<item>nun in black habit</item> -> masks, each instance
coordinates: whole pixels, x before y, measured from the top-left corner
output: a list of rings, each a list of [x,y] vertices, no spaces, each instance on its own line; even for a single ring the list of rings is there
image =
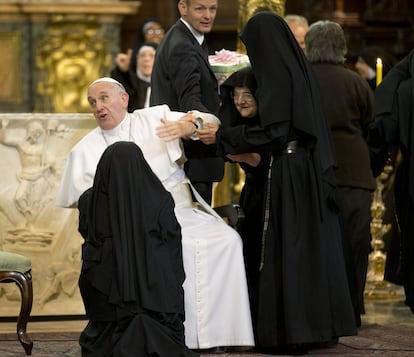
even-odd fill
[[[137,64],[139,55],[146,52],[150,52],[145,56],[151,56],[152,49],[156,51],[158,44],[153,42],[144,42],[134,49],[131,56],[131,61],[128,70],[124,72],[119,66],[118,63],[111,71],[110,76],[122,84],[125,88],[129,96],[128,107],[128,112],[132,113],[134,110],[143,108],[149,105],[148,99],[151,85],[151,77],[143,73],[142,68],[138,68]],[[147,59],[143,61],[150,61]]]
[[[265,191],[265,186],[270,155],[264,151],[259,154],[255,153],[248,153],[249,157],[246,160],[242,157],[231,156],[229,161],[237,161],[245,174],[245,180],[240,195],[239,204],[243,211],[244,217],[239,224],[237,229],[243,241],[243,252],[245,263],[251,309],[253,314],[252,319],[255,321],[254,313],[256,309],[258,278],[260,262],[262,228],[263,226],[263,215]],[[257,101],[254,96],[257,88],[256,82],[250,66],[242,69],[232,74],[220,87],[221,105],[219,116],[221,123],[224,128],[238,125],[259,126],[260,122],[258,115]],[[252,95],[250,99],[235,99],[235,87],[239,90],[249,90]],[[256,155],[252,161],[251,155]],[[241,114],[247,113],[247,117]],[[243,109],[239,112],[238,107]]]
[[[368,144],[370,148],[372,170],[375,176],[380,175],[392,150],[396,147],[400,150],[402,157],[398,165],[395,175],[394,187],[396,214],[401,239],[400,250],[402,283],[405,290],[405,302],[414,314],[414,124],[414,109],[413,105],[414,91],[414,50],[393,67],[375,91],[374,104],[374,119],[369,126],[368,135]]]
[[[182,284],[184,280],[181,240],[181,229],[174,215],[174,203],[172,198],[149,167],[137,145],[130,142],[119,142],[107,147],[98,164],[93,186],[79,198],[79,230],[85,240],[82,249],[82,267],[79,281],[79,285],[87,316],[89,321],[80,337],[82,356],[146,356],[169,357],[198,356],[185,347],[183,319],[184,321],[184,303]]]
[[[357,334],[357,329],[348,284],[341,241],[341,236],[334,196],[335,184],[333,147],[328,124],[324,114],[316,79],[303,53],[283,18],[271,12],[266,11],[258,13],[248,20],[240,36],[246,47],[257,85],[255,96],[258,102],[260,126],[239,125],[231,128],[219,128],[216,134],[218,153],[222,155],[256,151],[271,154],[268,178],[263,232],[261,246],[261,259],[256,317],[254,325],[256,347],[260,350],[302,352],[312,345],[330,341],[340,336]],[[204,131],[199,131],[200,139]]]

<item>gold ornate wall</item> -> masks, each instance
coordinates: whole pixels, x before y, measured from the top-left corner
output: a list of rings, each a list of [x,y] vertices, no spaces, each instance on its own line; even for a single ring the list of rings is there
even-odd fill
[[[263,10],[267,10],[272,11],[276,13],[281,16],[284,16],[285,12],[285,6],[286,0],[239,0],[238,19],[238,31],[239,33],[249,18],[257,12]],[[237,47],[239,52],[245,52],[244,46],[240,40],[238,40],[238,45]]]
[[[52,15],[44,28],[44,32],[38,35],[36,39],[35,63],[36,83],[35,91],[36,99],[33,111],[40,112],[55,112],[59,113],[72,112],[90,112],[86,96],[87,85],[97,78],[108,74],[112,66],[111,45],[111,39],[105,35],[98,21],[98,17],[94,15]]]
[[[0,71],[0,112],[84,112],[88,111],[85,95],[86,85],[99,76],[108,75],[115,57],[119,50],[120,25],[124,16],[137,13],[142,2],[136,1],[104,0],[68,0],[48,1],[22,0],[18,2],[3,0],[0,4],[0,44],[3,51]]]
[[[16,58],[19,58],[21,54],[21,34],[17,31],[5,31],[0,33],[0,47],[2,50],[2,65],[0,68],[0,102],[9,101],[13,103],[20,103],[22,99],[20,95],[21,72],[18,69]]]

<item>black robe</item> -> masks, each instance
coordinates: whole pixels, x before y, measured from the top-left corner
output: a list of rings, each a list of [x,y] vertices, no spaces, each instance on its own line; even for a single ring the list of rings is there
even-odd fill
[[[368,142],[370,149],[372,170],[376,177],[381,173],[391,150],[397,146],[400,150],[402,157],[396,172],[394,186],[396,212],[401,235],[401,254],[402,280],[405,290],[406,303],[414,313],[414,210],[414,110],[413,106],[414,84],[413,76],[414,72],[414,50],[409,55],[393,67],[375,91],[374,112],[374,119],[369,128]]]
[[[98,164],[93,186],[82,195],[79,201],[79,230],[85,240],[82,249],[82,266],[79,285],[86,312],[89,322],[79,338],[83,356],[152,356],[179,357],[196,355],[189,351],[185,345],[184,332],[184,296],[182,285],[185,277],[182,262],[181,229],[174,214],[174,203],[172,198],[149,167],[137,145],[129,142],[118,142],[107,148]]]
[[[334,155],[330,130],[324,114],[316,79],[303,53],[284,20],[276,14],[269,12],[259,12],[248,21],[241,33],[241,38],[245,45],[257,83],[256,97],[258,101],[260,126],[239,125],[232,128],[220,128],[217,133],[218,152],[234,154],[255,151],[272,153],[267,192],[257,311],[257,320],[254,326],[256,346],[265,348],[277,347],[285,344],[323,342],[339,336],[356,334],[357,330],[347,279],[338,217],[334,197],[335,186]],[[293,154],[287,154],[286,146],[289,141],[296,141],[300,144]]]
[[[123,84],[129,96],[128,108],[128,112],[132,112],[135,110],[144,108],[146,98],[148,89],[151,84],[138,77],[137,73],[130,69],[126,72],[121,71],[117,66],[111,70],[110,76],[114,79]]]
[[[243,162],[239,163],[245,174],[245,180],[240,195],[239,204],[243,211],[244,217],[239,224],[237,229],[243,241],[243,253],[245,262],[247,279],[252,316],[252,321],[256,320],[255,312],[257,303],[258,279],[261,250],[261,244],[263,225],[263,217],[266,181],[269,162],[270,154],[262,151],[260,163],[255,167]],[[236,108],[233,97],[234,87],[248,87],[253,94],[258,88],[250,67],[246,67],[232,74],[220,87],[221,105],[219,115],[223,128],[241,125],[256,126],[260,124],[258,116],[247,118],[243,118]]]

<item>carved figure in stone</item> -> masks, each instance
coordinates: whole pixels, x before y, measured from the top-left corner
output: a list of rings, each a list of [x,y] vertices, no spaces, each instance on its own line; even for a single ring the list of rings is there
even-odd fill
[[[47,286],[40,296],[38,301],[40,306],[42,307],[51,300],[56,299],[62,294],[64,294],[69,297],[72,297],[78,289],[78,283],[81,258],[80,255],[80,250],[78,246],[76,246],[62,259],[57,260],[48,267],[46,279],[47,283]]]
[[[47,140],[49,135],[41,121],[32,119],[27,122],[25,126],[25,134],[23,138],[10,135],[7,129],[9,123],[7,119],[1,122],[0,135],[0,142],[4,145],[16,148],[20,159],[21,168],[17,175],[18,184],[14,196],[14,203],[17,210],[23,218],[19,228],[12,228],[9,232],[23,237],[28,236],[39,236],[48,237],[52,235],[50,232],[42,232],[36,228],[36,220],[47,204],[53,200],[52,188],[56,186],[56,180],[54,177],[55,169],[55,164],[47,155]],[[3,212],[7,216],[7,212]]]

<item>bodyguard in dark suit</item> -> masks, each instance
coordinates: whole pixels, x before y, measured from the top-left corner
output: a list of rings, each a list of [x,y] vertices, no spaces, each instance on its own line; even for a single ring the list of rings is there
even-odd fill
[[[216,15],[218,0],[179,0],[178,7],[181,17],[169,30],[158,47],[151,79],[151,92],[150,105],[167,104],[172,110],[185,112],[195,110],[217,114],[219,107],[218,84],[215,76],[208,62],[208,52],[204,40],[204,34],[210,32]],[[185,153],[188,159],[185,165],[185,171],[196,189],[207,202],[211,204],[212,194],[212,183],[221,181],[224,171],[224,162],[222,158],[216,157],[215,149],[210,145],[206,145],[198,141],[189,140],[184,142]]]

